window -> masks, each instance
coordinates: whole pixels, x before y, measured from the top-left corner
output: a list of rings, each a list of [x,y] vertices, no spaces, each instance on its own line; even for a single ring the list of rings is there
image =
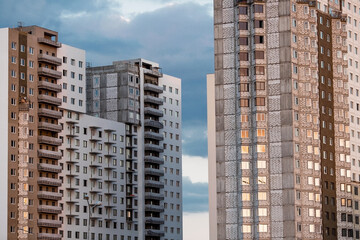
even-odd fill
[[[247,15],[248,13],[248,7],[244,6],[240,6],[238,9],[239,14],[242,15]]]
[[[263,66],[255,66],[255,75],[264,75],[265,73],[265,67]]]
[[[256,82],[256,90],[265,90],[265,82]]]
[[[264,26],[264,21],[262,20],[255,20],[254,23],[254,27],[257,28],[263,28]]]
[[[249,92],[249,84],[247,83],[241,83],[240,86],[239,91],[242,92]]]
[[[264,59],[264,51],[255,51],[255,55],[254,58],[257,59]]]
[[[248,53],[246,52],[240,52],[239,55],[239,60],[242,61],[248,61],[249,60],[248,55]]]
[[[249,99],[240,99],[240,107],[249,107]]]
[[[248,37],[239,37],[238,42],[239,40],[239,45],[248,45]]]
[[[249,76],[249,69],[247,68],[239,68],[239,75],[242,76]]]
[[[248,23],[246,22],[239,22],[238,25],[239,30],[248,30]]]
[[[256,102],[255,100],[255,105],[258,106],[265,106],[265,98],[263,97],[259,97],[255,98]]]
[[[82,68],[83,66],[83,62],[81,61],[79,61],[79,68]]]
[[[260,35],[256,35],[255,34],[254,39],[255,44],[264,44],[264,36]]]
[[[257,4],[255,4],[253,10],[254,8],[254,13],[263,13],[263,5]]]

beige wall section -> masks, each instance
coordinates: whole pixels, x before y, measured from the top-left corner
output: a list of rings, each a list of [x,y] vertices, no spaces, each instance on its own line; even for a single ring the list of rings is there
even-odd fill
[[[7,218],[8,216],[7,211],[8,201],[7,197],[8,187],[8,148],[8,99],[8,62],[9,30],[8,28],[0,29],[0,103],[0,115],[1,113],[0,124],[0,176],[2,176],[0,183],[0,192],[2,193],[0,199],[0,210],[1,214],[0,221],[0,239],[7,239]]]
[[[216,135],[215,122],[215,74],[208,74],[207,77],[207,119],[208,123],[207,127],[208,131],[208,162],[209,194],[209,239],[212,240],[217,240],[217,215],[216,192],[216,142],[215,137]]]

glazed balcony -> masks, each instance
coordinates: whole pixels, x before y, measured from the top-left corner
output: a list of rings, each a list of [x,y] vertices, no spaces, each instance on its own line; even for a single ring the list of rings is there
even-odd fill
[[[144,83],[144,90],[146,91],[150,91],[158,93],[163,93],[163,87],[161,86],[155,85],[157,84],[148,83]]]
[[[38,61],[41,62],[52,64],[58,66],[62,65],[62,59],[52,56],[44,54],[39,54],[38,57]]]
[[[149,103],[157,104],[158,105],[162,105],[163,103],[163,99],[159,98],[160,97],[156,97],[149,95],[145,95],[144,98],[144,102]]]
[[[47,136],[38,136],[38,142],[44,144],[52,145],[56,146],[60,146],[62,143],[61,139],[53,137]]]
[[[38,233],[38,235],[37,239],[42,240],[62,240],[62,236],[60,234],[46,233]]]
[[[161,164],[159,165],[164,164],[164,160],[163,159],[159,157],[146,155],[147,156],[144,156],[145,163],[146,162],[148,163]]]
[[[49,164],[41,163],[39,163],[38,166],[38,170],[40,171],[51,172],[56,173],[60,173],[62,170],[61,166]]]
[[[163,230],[151,229],[147,229],[145,230],[145,234],[146,236],[155,237],[161,237],[165,235],[164,231]]]
[[[58,84],[53,83],[45,81],[39,81],[38,84],[38,88],[40,89],[44,89],[56,92],[60,92],[62,91],[62,87]]]
[[[157,77],[162,77],[163,75],[161,71],[160,72],[160,68],[155,68],[149,69],[143,68],[144,75],[145,74],[151,75]]]
[[[62,116],[61,112],[58,111],[45,108],[40,108],[38,111],[38,115],[40,116],[47,117],[51,118],[60,119]]]
[[[145,204],[145,211],[160,212],[164,212],[164,207],[162,206],[150,204]]]
[[[154,120],[149,119],[145,119],[144,122],[144,126],[147,127],[151,127],[161,129],[163,128],[163,124],[161,122]]]
[[[149,192],[145,192],[145,198],[147,199],[160,200],[164,200],[164,195],[161,193]]]
[[[62,212],[62,211],[61,207],[55,206],[45,205],[41,205],[39,206],[38,207],[38,212],[41,213],[45,213],[58,214]]]
[[[39,177],[37,181],[39,185],[43,185],[52,186],[58,187],[62,185],[62,181],[59,179],[50,178],[44,177]]]
[[[38,226],[41,227],[59,228],[61,227],[62,223],[62,222],[58,220],[44,219],[38,219]]]
[[[144,114],[151,115],[159,117],[162,117],[163,115],[163,111],[152,107],[145,107],[144,110]]]
[[[43,67],[39,67],[41,68],[38,68],[38,75],[42,76],[49,77],[57,79],[60,79],[62,77],[62,73],[58,71],[48,68]]]
[[[164,138],[163,134],[149,131],[145,131],[144,136],[144,138],[152,139],[160,141],[163,141],[164,139]]]
[[[145,151],[152,151],[159,152],[159,153],[164,151],[162,146],[154,144],[153,144],[148,143],[144,144],[144,147]]]
[[[160,218],[152,217],[145,217],[145,223],[150,224],[164,224],[164,220]]]
[[[38,194],[38,198],[40,199],[57,200],[61,200],[62,196],[62,194],[60,193],[55,192],[39,191]]]
[[[59,98],[47,95],[42,94],[38,96],[38,102],[41,103],[45,103],[52,104],[58,106],[60,106],[62,102],[63,101]]]
[[[164,176],[164,171],[162,169],[150,168],[146,168],[145,166],[145,174],[157,176]]]
[[[41,130],[45,130],[49,131],[58,132],[58,133],[62,131],[62,129],[61,125],[45,122],[39,122],[38,125],[38,129]]]
[[[145,180],[145,187],[151,187],[160,188],[164,188],[164,183],[159,181],[151,180]]]
[[[45,38],[41,37],[38,38],[38,43],[40,43],[44,44],[58,48],[62,47],[61,46],[61,43],[59,42],[53,41],[50,39]]]
[[[62,158],[62,156],[61,152],[52,151],[48,150],[40,149],[38,151],[38,157],[42,157],[46,158],[57,159],[57,160]]]

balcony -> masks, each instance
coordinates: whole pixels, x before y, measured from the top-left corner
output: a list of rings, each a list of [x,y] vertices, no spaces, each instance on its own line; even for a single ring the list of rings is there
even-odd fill
[[[159,145],[146,143],[145,145],[144,143],[144,147],[145,151],[149,151],[162,152],[164,151],[162,146]]]
[[[52,104],[58,106],[60,106],[62,102],[60,98],[55,97],[47,95],[42,94],[38,96],[38,102],[41,103],[45,103]]]
[[[61,139],[53,137],[47,136],[38,136],[38,142],[43,144],[47,144],[56,146],[60,146],[62,143]]]
[[[145,192],[145,198],[148,199],[160,200],[164,200],[164,195],[161,193],[149,192]]]
[[[46,240],[61,240],[62,238],[63,237],[59,234],[47,233],[38,233],[38,235],[37,239]]]
[[[38,60],[39,62],[43,62],[51,64],[58,66],[62,65],[62,59],[52,56],[44,54],[39,54],[38,56]]]
[[[61,43],[60,42],[52,41],[51,39],[43,38],[39,37],[38,39],[38,43],[40,43],[44,44],[58,48],[62,47],[61,46]]]
[[[38,111],[38,115],[40,116],[47,117],[51,118],[60,119],[62,116],[61,112],[54,110],[44,108],[40,108]]]
[[[58,187],[62,185],[62,181],[59,179],[50,178],[44,177],[39,177],[37,183],[38,181],[38,184],[42,185],[53,186]]]
[[[163,93],[163,88],[164,87],[160,86],[150,83],[144,83],[144,90],[146,91],[150,91],[158,93]]]
[[[145,223],[150,224],[164,224],[164,220],[160,218],[152,217],[145,217]]]
[[[160,212],[164,212],[164,207],[159,205],[145,204],[145,211]]]
[[[60,193],[55,192],[39,191],[38,194],[38,198],[40,199],[57,200],[61,200],[62,196],[62,194]]]
[[[41,205],[39,206],[38,207],[38,212],[41,213],[45,213],[58,214],[62,212],[62,211],[61,207],[55,206],[45,205]]]
[[[62,158],[62,156],[61,152],[52,151],[48,150],[40,149],[38,151],[38,157],[42,157],[46,158],[57,159],[57,160]]]
[[[146,236],[157,237],[161,237],[165,235],[164,231],[155,229],[147,229],[145,230],[145,234]]]
[[[62,129],[61,125],[45,122],[39,122],[38,125],[38,129],[41,130],[45,130],[49,131],[58,132],[58,133],[62,131]]]
[[[164,160],[163,159],[159,157],[146,155],[145,157],[144,155],[144,158],[145,162],[149,163],[160,164],[160,165],[164,164]]]
[[[164,171],[161,169],[149,168],[145,168],[145,174],[153,175],[158,176],[164,176]]]
[[[160,141],[163,141],[164,139],[164,138],[163,134],[149,131],[145,131],[144,136],[144,138],[152,139]]]
[[[160,188],[164,188],[164,183],[159,181],[151,180],[145,180],[145,187],[151,187]]]
[[[61,92],[62,90],[62,89],[61,85],[45,81],[39,81],[38,84],[38,88],[40,89],[44,89],[56,92]]]
[[[155,116],[162,117],[163,115],[163,114],[162,110],[156,109],[152,107],[145,107],[144,110],[144,114],[152,115]]]
[[[41,227],[45,227],[60,228],[62,224],[61,221],[57,220],[43,219],[38,219],[38,226]]]
[[[39,163],[38,166],[38,170],[41,171],[51,172],[56,173],[60,173],[62,170],[61,166],[49,164],[41,163]]]
[[[39,67],[41,68],[38,68],[38,75],[45,76],[45,77],[49,77],[57,79],[60,79],[62,77],[62,73],[58,71],[51,69],[43,67]]]
[[[161,71],[160,73],[160,68],[157,68],[153,67],[154,68],[150,69],[143,68],[144,75],[145,74],[151,75],[157,77],[162,77],[163,75]]]
[[[163,128],[163,124],[158,121],[149,119],[145,119],[144,122],[144,126],[147,127],[151,127],[161,129]]]
[[[160,97],[156,97],[149,95],[145,95],[144,98],[144,102],[151,103],[159,105],[162,105],[163,103],[163,99],[159,98]]]

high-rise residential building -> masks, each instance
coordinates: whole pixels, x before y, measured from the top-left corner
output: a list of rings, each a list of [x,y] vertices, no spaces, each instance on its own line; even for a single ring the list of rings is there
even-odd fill
[[[358,183],[351,181],[353,171],[356,175],[356,167],[351,167],[354,158],[357,165],[357,140],[350,142],[350,128],[356,132],[356,102],[350,103],[349,113],[349,84],[356,95],[357,57],[357,42],[347,44],[347,36],[355,38],[356,29],[352,33],[348,22],[357,18],[345,15],[348,2],[339,1],[236,1],[214,0],[215,74],[208,76],[209,169],[210,175],[210,194],[217,197],[210,202],[210,213],[211,239],[359,239],[358,215],[354,215],[354,209],[358,209],[358,203],[352,195],[358,195]],[[348,48],[355,52],[346,57]],[[349,11],[354,11],[352,2]],[[350,123],[353,117],[355,123]]]
[[[37,26],[12,28],[0,29],[1,94],[2,102],[0,112],[3,116],[1,120],[1,162],[2,175],[1,188],[5,194],[0,199],[4,214],[0,221],[0,239],[109,239],[113,240],[162,239],[182,239],[181,136],[181,80],[161,73],[157,64],[140,59],[126,62],[132,71],[119,76],[116,72],[103,74],[101,78],[90,75],[95,68],[90,68],[86,75],[85,51],[58,42],[58,33]],[[108,116],[91,112],[90,104],[102,111],[106,109]],[[112,105],[117,97],[121,105]],[[98,97],[98,102],[91,96]]]
[[[126,202],[131,203],[135,207],[127,209],[126,214],[129,218],[128,225],[135,220],[141,238],[148,239],[182,239],[182,203],[181,140],[181,81],[177,78],[162,74],[158,64],[142,59],[113,62],[114,65],[87,68],[87,111],[90,115],[126,123],[126,146],[126,165],[132,169],[125,174],[130,178],[137,177],[138,185],[130,184],[126,185]],[[135,141],[138,147],[132,146]],[[134,205],[134,200],[138,203]]]

